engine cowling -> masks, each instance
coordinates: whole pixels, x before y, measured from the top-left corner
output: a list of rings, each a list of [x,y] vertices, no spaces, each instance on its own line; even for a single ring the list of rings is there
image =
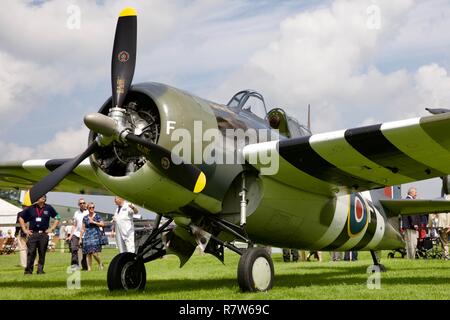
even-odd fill
[[[155,83],[145,83],[135,85],[131,88],[121,109],[111,108],[111,99],[107,100],[98,112],[116,119],[119,130],[126,129],[146,140],[156,143],[171,151],[179,142],[173,138],[173,130],[182,129],[186,132],[193,134],[191,138],[192,150],[204,148],[202,138],[195,135],[194,121],[200,121],[202,125],[202,130],[217,128],[217,121],[206,101],[166,85]],[[208,196],[208,192],[197,195],[170,180],[160,172],[154,168],[137,147],[112,141],[106,141],[106,145],[89,158],[99,180],[113,193],[123,195],[129,200],[148,209],[163,213],[175,211],[193,201],[202,207],[213,212],[218,212],[221,208],[220,201],[212,196]],[[92,131],[89,136],[90,143],[98,136]],[[214,170],[214,165],[201,169],[206,169],[207,174]],[[191,163],[195,163],[194,152],[192,152]]]

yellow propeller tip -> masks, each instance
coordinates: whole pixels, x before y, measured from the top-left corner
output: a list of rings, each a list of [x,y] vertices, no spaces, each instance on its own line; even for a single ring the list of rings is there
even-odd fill
[[[202,172],[201,172],[198,177],[193,192],[195,193],[199,193],[203,190],[206,185],[206,177],[204,173]]]
[[[130,16],[137,16],[137,12],[135,8],[131,7],[127,7],[123,9],[120,13],[119,17]]]
[[[30,206],[32,205],[30,196],[30,192],[28,191],[27,191],[24,197],[23,204],[25,206]]]

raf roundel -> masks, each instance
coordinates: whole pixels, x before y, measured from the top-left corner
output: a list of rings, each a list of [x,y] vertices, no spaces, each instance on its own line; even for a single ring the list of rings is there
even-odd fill
[[[368,220],[367,216],[368,210],[366,206],[365,202],[361,195],[358,193],[356,194],[352,194],[350,198],[350,207],[348,213],[348,235],[351,237],[357,236],[359,234],[364,230],[367,224]]]

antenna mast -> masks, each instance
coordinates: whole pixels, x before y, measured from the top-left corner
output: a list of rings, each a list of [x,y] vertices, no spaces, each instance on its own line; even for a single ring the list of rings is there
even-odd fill
[[[311,131],[311,119],[310,108],[310,104],[308,104],[308,123],[307,125],[309,130]]]

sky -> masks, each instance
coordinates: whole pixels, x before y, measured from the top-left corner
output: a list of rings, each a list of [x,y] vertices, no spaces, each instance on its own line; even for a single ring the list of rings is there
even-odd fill
[[[111,54],[117,15],[125,5],[135,6],[138,12],[138,53],[134,83],[153,81],[165,83],[220,103],[225,103],[240,89],[255,89],[265,97],[268,109],[281,107],[305,123],[307,104],[312,106],[312,133],[323,132],[427,115],[424,107],[450,107],[450,36],[450,1],[375,0],[295,1],[214,0],[90,1],[86,0],[56,1],[27,1],[5,0],[0,15],[0,161],[73,157],[86,148],[88,131],[83,124],[83,116],[89,112],[96,112],[111,94],[110,81]],[[415,184],[419,198],[434,198],[440,196],[440,179]],[[55,195],[56,200],[69,199],[63,195]]]

